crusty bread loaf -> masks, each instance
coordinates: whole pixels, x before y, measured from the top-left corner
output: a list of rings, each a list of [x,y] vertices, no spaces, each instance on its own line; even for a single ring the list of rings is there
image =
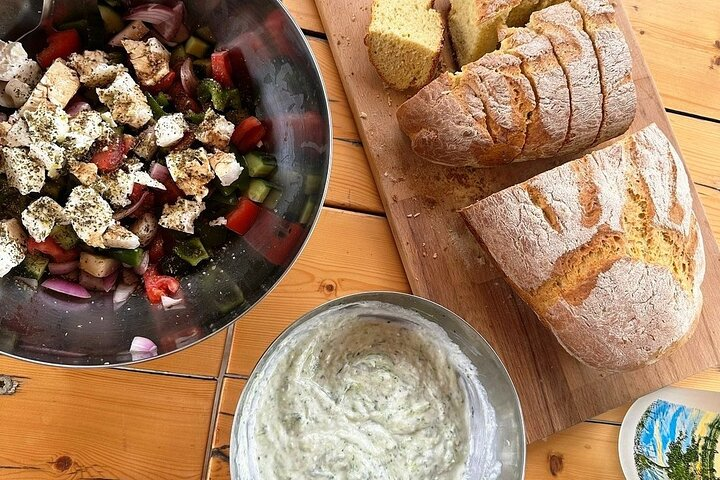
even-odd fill
[[[691,333],[702,306],[701,284],[704,276],[705,260],[701,233],[692,209],[692,199],[684,166],[666,137],[654,124],[617,143],[490,196],[461,211],[465,221],[519,295],[530,305],[568,351],[585,364],[606,370],[627,370],[650,364],[683,342]]]
[[[583,28],[583,21],[580,13],[571,7],[569,3],[565,2],[533,13],[530,17],[528,27],[548,37],[552,44],[557,58],[565,73],[570,93],[571,113],[568,135],[563,146],[558,153],[562,155],[583,151],[593,145],[598,135],[603,115],[603,101],[597,57],[591,40]]]
[[[374,0],[372,5],[371,20],[365,40],[368,50],[370,60],[383,80],[392,87],[399,90],[423,87],[437,76],[444,35],[444,27],[439,13],[432,8],[432,0]]]
[[[568,131],[570,112],[569,92],[565,75],[555,56],[551,43],[546,37],[526,28],[508,28],[501,32],[501,50],[514,55],[521,60],[522,71],[530,82],[534,91],[537,104],[530,116],[523,150],[517,160],[527,160],[554,156],[563,145]]]
[[[635,116],[637,102],[634,82],[631,75],[632,69],[632,60],[628,45],[614,18],[614,7],[606,0],[571,0],[571,4],[582,16],[585,30],[592,40],[598,61],[603,98],[603,118],[595,143],[601,143],[625,132],[630,126]]]

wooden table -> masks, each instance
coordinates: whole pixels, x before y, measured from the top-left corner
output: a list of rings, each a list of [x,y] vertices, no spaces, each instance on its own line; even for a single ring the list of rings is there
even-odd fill
[[[305,32],[321,66],[330,97],[334,124],[334,162],[329,194],[314,236],[297,264],[277,288],[233,328],[181,353],[131,368],[85,371],[43,367],[1,357],[0,374],[10,376],[20,384],[14,394],[0,396],[0,479],[40,480],[45,479],[173,479],[228,479],[229,434],[234,411],[243,384],[264,349],[287,324],[316,305],[339,296],[366,290],[410,290],[379,199],[313,0],[285,0]],[[720,5],[714,0],[626,0],[625,5],[666,106],[716,237],[720,240],[720,166],[716,165],[720,150]],[[528,446],[527,479],[623,479],[616,452],[619,426],[627,405]],[[720,391],[720,369],[713,369],[681,382],[683,387]]]

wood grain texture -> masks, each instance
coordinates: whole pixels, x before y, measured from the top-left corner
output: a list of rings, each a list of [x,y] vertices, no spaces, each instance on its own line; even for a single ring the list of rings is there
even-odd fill
[[[308,311],[324,302],[356,292],[377,290],[410,291],[386,218],[324,208],[318,224],[305,250],[298,261],[272,293],[235,324],[234,335],[227,372],[247,376],[269,344],[293,321]]]
[[[314,1],[310,0],[282,0],[282,2],[289,11],[295,20],[302,29],[308,30],[314,32],[322,32],[323,28]]]
[[[201,376],[215,377],[219,375],[228,331],[224,330],[203,341],[184,350],[162,358],[136,364],[131,368],[142,370],[154,370],[159,372],[178,373]]]
[[[377,188],[371,174],[369,165],[362,146],[358,143],[354,143],[335,139],[333,147],[333,162],[330,183],[325,203],[327,206],[378,214],[383,214],[384,210]]]
[[[415,156],[397,126],[393,113],[407,96],[385,89],[368,60],[362,40],[369,18],[369,0],[357,0],[342,13],[339,5],[331,0],[318,0],[317,5],[367,153],[413,292],[439,302],[460,314],[485,336],[502,357],[519,391],[526,419],[528,441],[539,439],[663,386],[720,363],[714,343],[720,341],[720,325],[707,320],[718,316],[719,294],[713,287],[720,279],[717,247],[696,196],[695,206],[704,234],[709,264],[705,285],[706,307],[696,333],[685,347],[667,359],[644,369],[624,374],[607,374],[584,367],[567,355],[548,331],[541,327],[528,307],[517,298],[489,264],[457,214],[457,210],[506,186],[517,183],[555,165],[552,161],[531,162],[487,170],[450,169],[430,164]],[[654,121],[674,141],[668,120],[623,10],[618,8],[618,21],[630,43],[634,64],[634,75],[640,105],[633,132]],[[428,253],[440,261],[428,262]],[[357,16],[356,21],[350,21],[351,11]]]
[[[230,441],[232,428],[232,424],[240,396],[245,385],[245,380],[233,378],[225,378],[223,382],[219,406],[212,443],[212,449],[209,468],[208,471],[207,480],[230,480],[230,475],[229,459],[230,451]]]
[[[13,395],[0,396],[0,424],[4,425],[0,439],[0,479],[27,480],[121,479],[126,480],[144,480],[150,478],[160,480],[196,479],[202,470],[216,384],[215,380],[203,380],[117,370],[82,370],[41,366],[3,357],[0,361],[0,373],[15,378],[20,384]]]

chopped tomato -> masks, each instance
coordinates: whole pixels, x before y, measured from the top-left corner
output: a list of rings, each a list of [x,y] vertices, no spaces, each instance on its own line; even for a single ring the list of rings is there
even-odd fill
[[[131,204],[133,204],[140,200],[142,196],[147,190],[147,186],[136,183],[133,186],[132,192],[129,197]]]
[[[144,85],[145,90],[154,95],[156,95],[161,92],[168,92],[175,82],[177,76],[176,72],[172,70],[154,85]]]
[[[260,206],[246,197],[242,197],[235,208],[230,213],[226,215],[227,221],[226,227],[239,235],[243,235],[248,232],[256,220],[261,209]]]
[[[128,215],[132,218],[138,218],[148,212],[152,212],[155,202],[155,194],[149,190],[146,186],[135,183],[129,199],[132,205],[142,200],[142,203],[132,214]]]
[[[165,253],[165,247],[163,235],[158,233],[155,236],[150,245],[149,252],[149,259],[151,263],[156,263],[160,261],[164,257]]]
[[[49,68],[55,60],[59,58],[67,58],[70,54],[81,51],[82,45],[80,35],[76,29],[70,29],[51,33],[48,37],[48,46],[37,55],[37,60],[42,68]]]
[[[192,98],[187,94],[182,86],[181,82],[177,81],[169,88],[167,93],[171,96],[177,110],[184,113],[191,111],[198,113],[201,111],[200,106],[197,101]]]
[[[91,161],[96,164],[99,170],[105,173],[114,171],[122,164],[128,152],[133,148],[135,140],[131,135],[125,135],[122,137],[118,138],[112,143],[103,147],[95,153]]]
[[[64,250],[52,237],[48,237],[44,242],[37,242],[30,237],[27,241],[28,252],[32,254],[41,253],[50,256],[55,263],[62,263],[76,260],[79,256],[80,251],[76,248],[68,250]]]
[[[156,265],[151,265],[146,271],[143,277],[146,293],[148,298],[151,303],[159,303],[162,296],[169,296],[177,293],[180,287],[179,281],[173,277],[158,274]]]
[[[180,141],[176,144],[172,146],[171,151],[183,151],[188,149],[192,144],[195,140],[195,132],[192,130],[188,130],[184,135]]]
[[[231,137],[231,141],[235,147],[243,153],[245,153],[255,148],[258,143],[262,140],[266,132],[266,128],[262,124],[256,117],[252,116],[245,119],[237,125]]]
[[[244,237],[247,243],[271,263],[278,266],[287,264],[300,246],[307,230],[303,225],[285,220],[276,214],[266,209],[262,208],[259,213],[255,225]]]
[[[163,204],[174,204],[178,198],[185,196],[185,194],[170,177],[161,182],[166,187],[166,191],[158,191],[158,195],[159,201]]]
[[[229,53],[228,51],[222,51],[218,52],[212,53],[211,58],[211,66],[213,79],[217,81],[222,86],[226,88],[233,88],[232,70]]]

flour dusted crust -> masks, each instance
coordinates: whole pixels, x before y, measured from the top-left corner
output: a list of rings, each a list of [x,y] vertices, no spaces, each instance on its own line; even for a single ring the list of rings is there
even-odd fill
[[[585,30],[592,40],[598,60],[603,98],[603,119],[598,136],[595,143],[601,143],[625,132],[630,126],[635,116],[637,104],[635,86],[631,76],[632,70],[632,59],[628,45],[614,18],[614,7],[606,0],[571,0],[571,5],[582,15]]]
[[[528,27],[547,36],[552,43],[555,54],[567,77],[571,104],[571,114],[568,134],[563,147],[559,150],[560,155],[582,151],[593,145],[598,135],[603,117],[602,105],[603,101],[597,57],[591,39],[584,30],[582,16],[566,2],[532,13]]]
[[[508,28],[500,32],[502,50],[519,58],[522,63],[522,71],[532,85],[536,99],[536,106],[530,116],[527,128],[525,144],[518,160],[527,160],[554,156],[561,148],[567,135],[570,115],[570,98],[565,75],[555,56],[551,43],[544,35],[540,35],[527,28]]]
[[[701,284],[706,270],[701,232],[693,212],[688,179],[681,161],[665,136],[654,124],[617,143],[495,194],[463,210],[461,215],[521,297],[527,302],[573,356],[593,367],[610,370],[628,370],[652,363],[682,343],[691,333],[702,306]]]

